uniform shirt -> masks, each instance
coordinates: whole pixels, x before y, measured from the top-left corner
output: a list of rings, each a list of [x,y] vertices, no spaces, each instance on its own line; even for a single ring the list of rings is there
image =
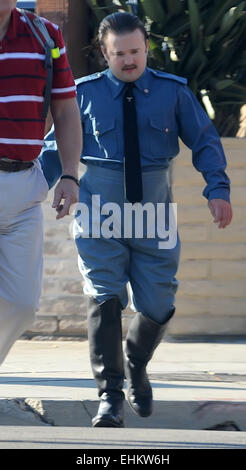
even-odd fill
[[[37,158],[43,145],[45,121],[41,116],[43,106],[47,72],[44,67],[45,51],[30,29],[20,11],[13,9],[8,29],[0,44],[0,158],[5,157],[12,159],[27,161]],[[49,33],[56,45],[60,50],[60,58],[53,60],[53,79],[51,100],[57,99],[72,98],[76,96],[76,88],[71,70],[68,63],[63,38],[58,26],[44,20]],[[27,13],[32,20],[33,14]]]
[[[207,185],[202,193],[207,199],[220,198],[229,201],[229,180],[225,172],[226,160],[220,139],[215,128],[205,112],[187,85],[187,79],[151,69],[147,67],[142,75],[135,83],[134,91],[136,103],[142,171],[149,171],[168,167],[170,162],[179,152],[179,137],[192,151],[192,157],[195,168],[202,173]],[[84,134],[83,152],[81,158],[81,162],[99,165],[114,169],[123,169],[124,151],[123,122],[123,111],[122,100],[125,84],[113,75],[110,69],[77,80],[77,98],[79,103]],[[47,167],[47,172],[55,176],[54,167],[55,161],[54,154],[56,147],[52,131],[47,138],[41,157],[42,164]],[[47,152],[53,153],[53,168],[48,169],[49,161],[45,162],[45,156]]]

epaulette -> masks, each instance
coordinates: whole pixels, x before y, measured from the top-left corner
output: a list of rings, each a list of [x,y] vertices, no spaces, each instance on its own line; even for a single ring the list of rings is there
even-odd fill
[[[149,69],[154,75],[160,78],[171,79],[169,80],[174,80],[183,84],[186,85],[188,81],[187,80],[186,78],[179,76],[171,74],[161,71],[157,70]]]
[[[102,77],[102,72],[95,72],[97,73],[93,73],[93,74],[81,77],[75,80],[75,84],[78,85],[82,83],[85,83],[91,81],[96,80]]]

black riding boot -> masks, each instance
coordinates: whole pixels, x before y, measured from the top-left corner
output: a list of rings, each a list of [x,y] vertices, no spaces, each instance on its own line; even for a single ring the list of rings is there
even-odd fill
[[[98,387],[98,394],[100,398],[100,403],[97,415],[92,420],[92,427],[124,427],[123,416],[123,410],[124,394],[122,390],[124,383],[124,368],[123,363],[122,340],[121,313],[122,307],[118,297],[114,297],[100,304],[93,298],[89,298],[88,305],[88,336],[90,352],[90,357],[93,374]]]
[[[162,339],[167,323],[162,325],[152,320],[140,313],[137,313],[130,325],[126,339],[126,345],[124,361],[125,369],[125,374],[128,382],[127,397],[128,402],[131,407],[139,416],[144,417],[151,415],[152,411],[152,404],[153,400],[152,395],[152,390],[146,371],[146,367],[154,352],[154,351]]]

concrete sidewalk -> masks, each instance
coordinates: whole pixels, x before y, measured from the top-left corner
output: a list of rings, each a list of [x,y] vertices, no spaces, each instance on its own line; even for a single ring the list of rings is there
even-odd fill
[[[208,430],[245,431],[240,434],[240,443],[244,442],[246,447],[246,397],[246,374],[245,357],[246,341],[230,340],[215,342],[184,342],[168,340],[160,344],[148,368],[149,375],[153,388],[155,403],[153,416],[146,418],[140,418],[132,412],[126,401],[125,408],[125,420],[127,428],[139,428],[138,433],[145,435],[148,428],[160,433],[160,429],[187,430]],[[4,426],[28,426],[91,427],[91,418],[96,412],[98,404],[97,393],[90,367],[87,341],[53,341],[21,340],[16,342],[0,370],[0,432],[4,432]],[[113,429],[110,436],[115,435]]]

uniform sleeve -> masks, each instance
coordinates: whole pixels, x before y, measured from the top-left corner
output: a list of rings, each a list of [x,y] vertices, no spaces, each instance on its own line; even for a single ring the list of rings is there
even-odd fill
[[[187,86],[180,87],[177,105],[177,118],[179,125],[179,135],[185,145],[189,147],[192,151],[192,159],[194,167],[201,173],[207,184],[202,194],[209,200],[216,198],[220,198],[229,202],[230,198],[230,180],[225,172],[226,164],[226,159],[219,136],[213,124],[192,92]]]
[[[76,97],[76,87],[71,69],[68,60],[66,53],[66,49],[63,38],[62,34],[59,28],[55,28],[56,25],[51,25],[51,23],[49,28],[51,35],[55,42],[55,47],[58,47],[60,51],[60,57],[53,59],[53,80],[51,94],[51,99],[63,99]]]
[[[43,147],[38,159],[41,165],[43,172],[48,184],[49,188],[52,188],[60,177],[62,173],[62,167],[57,146],[55,138],[54,127],[53,125],[50,131],[46,136]]]
[[[43,172],[48,184],[50,189],[54,186],[62,174],[62,167],[57,145],[55,137],[54,124],[51,129],[45,137],[45,138],[42,150],[38,158],[42,168]],[[82,117],[83,97],[83,88],[78,82],[77,87],[78,91],[77,95],[77,99],[80,109],[81,115]]]

